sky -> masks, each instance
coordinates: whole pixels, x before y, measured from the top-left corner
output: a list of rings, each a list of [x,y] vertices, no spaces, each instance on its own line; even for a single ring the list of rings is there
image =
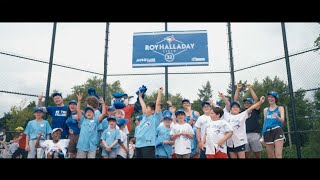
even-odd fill
[[[198,89],[208,81],[212,84],[214,99],[218,98],[217,91],[226,92],[230,79],[229,69],[229,60],[227,30],[226,23],[168,23],[168,31],[201,30],[207,30],[208,44],[209,66],[183,67],[168,67],[169,73],[203,72],[221,72],[213,74],[169,75],[169,92],[173,94],[179,93],[184,97],[195,101],[198,97]],[[57,23],[56,38],[53,63],[59,64],[87,70],[103,74],[106,23]],[[233,53],[235,70],[278,58],[284,56],[283,40],[280,23],[231,23]],[[0,52],[5,52],[49,62],[53,23],[0,23]],[[107,73],[111,74],[165,73],[164,67],[148,68],[132,68],[132,55],[133,33],[138,32],[145,32],[164,31],[165,23],[110,23],[108,59],[108,66]],[[0,90],[31,94],[40,94],[46,90],[48,72],[48,64],[39,63],[0,54]],[[301,88],[307,89],[319,87],[320,72],[318,70],[320,63],[319,52],[311,52],[290,58],[290,63],[294,90]],[[320,33],[320,25],[316,23],[286,23],[286,29],[288,42],[289,54],[300,52],[314,47],[314,41]],[[93,74],[54,66],[51,81],[51,91],[57,89],[65,96],[71,93],[73,86],[85,83],[87,79],[94,76],[103,77]],[[149,93],[166,84],[164,75],[150,75],[148,76],[107,76],[108,84],[120,79],[121,86],[128,95],[135,95],[134,92],[142,85],[146,85]],[[277,76],[287,82],[285,60],[268,64],[234,73],[236,81],[245,80],[252,84],[255,79],[261,80],[268,76],[272,77]],[[9,94],[0,92],[0,117],[13,106],[18,106],[31,101],[37,101],[36,97]]]

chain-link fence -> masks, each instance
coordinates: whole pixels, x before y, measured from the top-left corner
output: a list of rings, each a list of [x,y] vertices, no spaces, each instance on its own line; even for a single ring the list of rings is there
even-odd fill
[[[280,23],[231,23],[232,50],[228,45],[227,23],[168,23],[168,31],[191,30],[207,30],[208,36],[209,66],[199,67],[168,67],[168,92],[172,95],[180,94],[184,98],[190,99],[197,103],[199,90],[209,81],[211,85],[213,98],[218,99],[218,90],[228,95],[228,91],[231,80],[229,53],[233,52],[235,83],[242,81],[253,84],[257,82],[261,91],[256,91],[259,97],[266,94],[266,91],[278,87],[274,86],[264,87],[268,82],[267,76],[272,82],[281,81],[285,88],[279,92],[281,97],[280,105],[285,106],[288,111],[284,128],[287,138],[285,145],[284,157],[296,157],[295,145],[297,136],[301,147],[301,157],[318,157],[311,153],[320,138],[319,113],[315,108],[316,94],[319,90],[319,72],[316,68],[320,67],[319,52],[315,52],[314,41],[319,35],[319,23],[285,23],[286,29],[292,80],[296,110],[295,122],[297,126],[296,133],[294,126],[290,103],[290,95],[288,87],[288,80],[283,41],[283,36]],[[12,127],[7,126],[10,114],[14,113],[14,107],[23,109],[33,101],[37,102],[37,95],[46,93],[52,31],[52,23],[13,23],[7,24],[3,22],[0,26],[0,56],[1,62],[0,71],[2,80],[0,91],[0,125],[12,131]],[[74,87],[82,85],[95,76],[99,79],[103,79],[106,30],[106,23],[58,23],[57,28],[50,88],[50,94],[55,90],[62,92],[64,97],[70,97],[74,92]],[[121,82],[121,88],[130,96],[135,96],[135,92],[142,84],[147,86],[149,95],[161,86],[165,88],[165,67],[151,68],[132,68],[132,38],[133,32],[143,32],[164,31],[165,23],[110,23],[107,64],[107,83],[111,84],[117,81]],[[174,105],[181,102],[173,102]],[[66,98],[65,102],[71,99]]]

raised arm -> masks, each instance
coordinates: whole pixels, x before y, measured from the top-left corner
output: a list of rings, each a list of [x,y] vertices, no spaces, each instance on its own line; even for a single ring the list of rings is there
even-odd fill
[[[140,92],[139,91],[138,98],[139,96],[139,101],[142,108],[142,113],[144,114],[146,111],[146,105],[142,97],[142,93]]]
[[[221,107],[216,104],[214,99],[211,99],[210,101],[210,105],[214,107]]]
[[[242,84],[240,83],[238,83],[237,86],[234,96],[234,101],[235,101],[239,102],[238,98],[239,98],[240,91],[242,87]]]
[[[47,111],[46,107],[42,107],[43,92],[42,93],[42,94],[38,96],[38,100],[37,107],[41,107],[43,108],[44,112],[48,112]]]
[[[224,96],[224,94],[219,91],[218,91],[220,99],[221,97],[223,101],[224,101],[226,109],[228,110],[226,111],[230,111],[230,103],[228,99]]]
[[[77,118],[78,121],[81,120],[82,116],[81,109],[81,104],[83,93],[78,93],[80,94],[77,94],[78,99],[77,108],[77,117],[78,119]]]
[[[261,96],[260,101],[258,103],[254,104],[249,108],[248,107],[247,111],[249,115],[252,111],[253,110],[257,108],[258,106],[262,106],[260,105],[265,101],[265,97],[263,96]]]
[[[102,112],[98,117],[98,121],[101,122],[103,120],[106,113],[105,103],[102,96],[101,96],[99,100],[99,102],[102,106]]]
[[[252,84],[247,84],[247,86],[254,101],[254,103],[257,103],[259,100],[251,85]],[[260,106],[259,106],[255,109],[259,110],[260,108]]]
[[[253,99],[255,103],[259,101],[259,99],[253,89],[251,84],[247,84],[247,88],[248,88]]]
[[[176,122],[176,116],[175,115],[176,107],[172,105],[171,101],[167,101],[167,103],[169,107],[169,110],[172,114],[172,118],[175,125]]]
[[[158,114],[160,112],[161,108],[161,100],[163,89],[164,88],[160,87],[157,92],[158,92],[157,99],[156,98],[156,103],[155,112]]]

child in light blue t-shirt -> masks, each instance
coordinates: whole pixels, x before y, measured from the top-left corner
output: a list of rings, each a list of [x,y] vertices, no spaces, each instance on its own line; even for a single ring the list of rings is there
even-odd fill
[[[43,134],[42,135],[39,142],[43,142],[45,140],[49,140],[50,138],[50,134],[52,130],[50,125],[47,120],[43,120],[44,111],[42,107],[37,107],[35,108],[34,109],[34,113],[35,119],[31,121],[29,121],[24,132],[25,135],[26,133],[26,146],[25,148],[28,152],[28,158],[35,158],[36,154],[38,158],[43,158],[44,156],[44,150],[41,148],[35,148],[35,146],[38,136],[39,133]]]
[[[116,118],[115,116],[111,116],[107,118],[109,126],[108,127],[108,128],[103,131],[101,138],[103,146],[102,151],[102,157],[105,158],[116,158],[117,156],[117,151],[116,151],[119,146],[118,142],[120,141],[120,132],[117,128],[116,130]]]
[[[78,93],[77,115],[80,120],[79,125],[80,123],[80,133],[78,142],[77,147],[77,158],[95,158],[99,140],[98,131],[98,126],[104,117],[104,115],[106,112],[105,108],[105,104],[102,97],[100,97],[99,101],[102,105],[102,112],[99,116],[95,116],[95,110],[91,107],[87,106],[84,110],[84,112],[85,116],[83,116],[80,109],[81,105],[81,102],[83,94],[81,92],[79,95]]]
[[[166,110],[166,111],[163,112],[163,126],[158,126],[156,130],[156,157],[159,158],[171,158],[172,150],[172,146],[174,143],[174,141],[171,141],[170,138],[171,137],[170,133],[171,129],[170,126],[172,122],[172,117],[171,112]]]

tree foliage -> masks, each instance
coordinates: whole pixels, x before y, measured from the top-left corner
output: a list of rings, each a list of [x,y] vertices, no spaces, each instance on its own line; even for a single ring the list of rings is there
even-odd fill
[[[207,81],[205,85],[202,86],[202,89],[197,89],[199,90],[198,97],[199,95],[199,100],[202,101],[206,101],[210,99],[211,97],[212,99],[212,89],[211,85],[209,81]]]

